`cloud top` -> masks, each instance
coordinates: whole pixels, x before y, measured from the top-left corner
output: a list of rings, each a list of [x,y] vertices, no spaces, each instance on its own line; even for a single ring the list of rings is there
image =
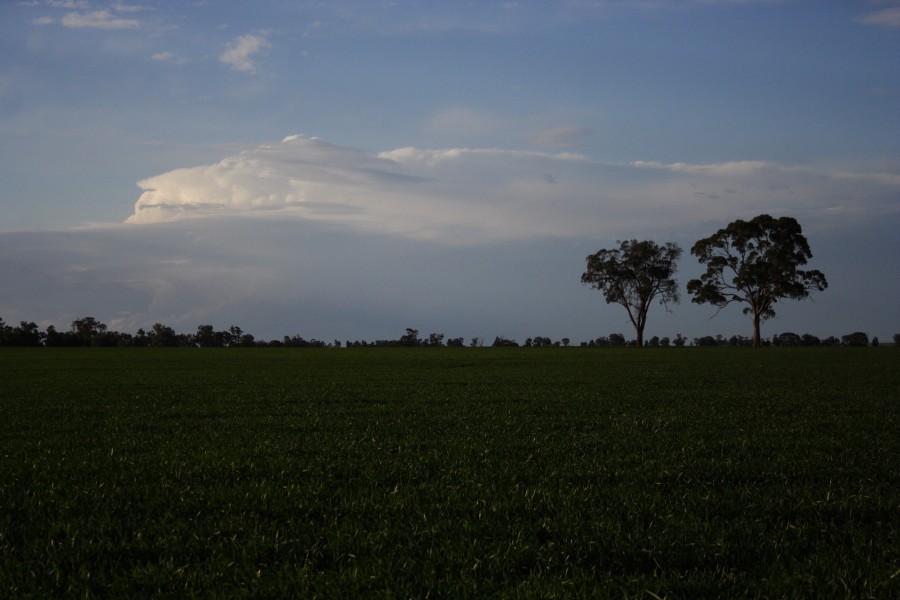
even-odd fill
[[[279,142],[251,147],[218,163],[178,169],[138,182],[143,191],[128,222],[145,224],[216,216],[235,215],[326,222],[355,230],[447,243],[484,243],[492,241],[580,235],[630,235],[633,231],[694,225],[700,221],[726,221],[763,212],[795,215],[813,221],[826,214],[869,215],[898,210],[894,200],[900,189],[900,178],[884,173],[833,172],[761,161],[737,161],[709,164],[652,162],[606,163],[577,154],[478,148],[423,149],[408,147],[374,153],[334,145],[317,138],[294,134]]]

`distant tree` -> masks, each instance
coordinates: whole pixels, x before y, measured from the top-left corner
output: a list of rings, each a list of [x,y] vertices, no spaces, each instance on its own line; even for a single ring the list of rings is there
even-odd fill
[[[32,322],[20,321],[19,326],[6,330],[6,344],[10,346],[29,347],[34,347],[41,346],[45,335],[39,329],[36,323]]]
[[[227,332],[222,332],[223,345],[227,346],[236,345],[240,345],[243,332],[239,326],[231,325]]]
[[[822,344],[821,340],[817,337],[808,333],[801,336],[801,342],[803,346],[818,346]]]
[[[660,346],[665,347],[669,347],[670,345],[670,339],[666,336],[662,337],[659,342]]]
[[[225,332],[216,332],[212,325],[207,324],[198,326],[197,331],[192,340],[195,345],[202,347],[222,347],[225,343]]]
[[[567,337],[563,337],[561,340],[562,346],[564,347],[568,347],[570,344],[570,339]]]
[[[781,346],[792,347],[801,346],[803,342],[802,338],[798,334],[791,332],[786,332],[779,335],[774,335],[772,339],[773,346]]]
[[[518,343],[513,340],[505,338],[504,336],[496,336],[492,346],[497,347],[517,347]]]
[[[418,334],[418,329],[407,328],[405,334],[398,340],[397,344],[403,346],[414,346],[419,345]]]
[[[625,308],[636,333],[638,347],[643,346],[643,334],[650,305],[656,299],[668,309],[670,303],[677,303],[679,299],[678,287],[674,275],[677,269],[676,264],[682,252],[680,247],[671,242],[661,246],[652,241],[619,241],[619,249],[602,249],[586,258],[587,268],[581,278],[582,283],[602,291],[607,303],[617,303]]]
[[[139,347],[146,347],[150,345],[150,339],[148,335],[143,328],[139,328],[136,333],[133,339],[133,345]]]
[[[429,335],[428,344],[431,346],[442,346],[445,335],[441,333],[430,333]]]
[[[874,347],[878,347],[880,344],[879,340],[877,336],[874,336],[871,341],[871,345]]]
[[[179,345],[179,339],[177,334],[172,328],[159,323],[155,323],[150,333],[149,332],[150,345],[156,347],[173,347]]]
[[[107,326],[93,317],[87,316],[80,319],[74,320],[71,324],[71,332],[80,339],[83,346],[91,346],[93,338],[107,332]]]
[[[718,346],[719,342],[714,337],[710,336],[705,336],[698,338],[694,338],[693,343],[694,346],[708,347],[713,346]]]
[[[893,342],[894,340],[895,347],[900,347],[900,333],[898,333],[893,335]]]
[[[813,290],[824,291],[827,287],[826,277],[817,270],[804,271],[798,268],[807,263],[812,254],[798,222],[790,217],[774,218],[765,214],[756,217],[750,221],[736,220],[710,237],[697,241],[690,251],[708,268],[701,277],[688,282],[687,289],[694,303],[708,303],[721,309],[733,302],[747,303],[743,313],[753,315],[753,347],[760,347],[760,322],[775,316],[774,305],[781,298],[806,299]]]
[[[821,345],[824,346],[838,346],[841,344],[841,340],[834,336],[830,336],[824,340],[822,340]]]
[[[676,334],[676,338],[674,339],[672,343],[677,347],[682,347],[686,344],[687,340],[683,335],[679,333],[680,334]]]
[[[850,334],[842,336],[842,345],[853,347],[864,347],[869,345],[869,339],[867,334],[863,332],[855,332]]]

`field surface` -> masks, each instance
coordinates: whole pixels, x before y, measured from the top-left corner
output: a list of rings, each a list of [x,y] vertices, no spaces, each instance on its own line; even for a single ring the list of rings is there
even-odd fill
[[[0,598],[147,597],[336,597],[887,598],[900,596],[900,350],[882,349],[381,349],[0,349]]]

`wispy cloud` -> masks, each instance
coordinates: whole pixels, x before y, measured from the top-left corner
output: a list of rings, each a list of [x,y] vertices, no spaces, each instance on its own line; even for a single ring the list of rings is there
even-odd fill
[[[108,10],[95,10],[97,11],[79,12],[75,12],[69,13],[62,17],[60,22],[63,26],[73,28],[93,28],[110,30],[121,29],[134,29],[140,27],[140,22],[135,19],[129,19],[119,18],[115,16]]]
[[[225,51],[220,54],[219,61],[235,70],[246,72],[253,73],[257,70],[252,58],[252,56],[264,49],[272,46],[271,42],[263,35],[249,34],[240,36],[231,42]]]
[[[538,146],[558,148],[573,147],[582,145],[588,137],[594,133],[592,129],[580,127],[568,126],[561,126],[548,129],[542,131],[532,139],[532,143]]]
[[[144,11],[149,9],[147,7],[140,5],[129,5],[121,3],[118,3],[113,6],[113,8],[116,12],[129,13],[135,13]]]
[[[168,51],[160,52],[151,55],[150,59],[157,62],[168,62],[178,64],[183,64],[187,62],[184,58],[180,57],[173,53]]]
[[[900,28],[900,7],[894,7],[892,8],[887,8],[867,13],[859,17],[858,21],[863,24],[888,28]]]
[[[78,10],[84,10],[89,8],[89,2],[85,0],[49,0],[48,5],[55,8]]]

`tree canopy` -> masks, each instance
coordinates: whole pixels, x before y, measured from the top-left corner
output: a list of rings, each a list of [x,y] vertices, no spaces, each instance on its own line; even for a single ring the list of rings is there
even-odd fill
[[[798,222],[792,217],[775,218],[764,213],[749,221],[736,220],[709,237],[697,241],[690,251],[708,269],[698,278],[688,282],[687,289],[694,303],[708,303],[721,309],[734,302],[746,304],[743,313],[752,315],[754,328],[753,347],[760,347],[760,322],[775,316],[774,305],[782,298],[799,300],[807,298],[813,290],[824,291],[827,287],[826,278],[819,270],[800,270],[812,256],[809,245]]]
[[[582,274],[581,282],[603,292],[607,303],[617,303],[625,307],[636,334],[638,347],[643,346],[643,334],[650,305],[657,298],[668,310],[668,305],[679,301],[678,285],[673,276],[677,268],[676,264],[682,251],[678,245],[669,242],[662,246],[652,241],[621,240],[617,249],[602,249],[586,258],[587,270]]]

